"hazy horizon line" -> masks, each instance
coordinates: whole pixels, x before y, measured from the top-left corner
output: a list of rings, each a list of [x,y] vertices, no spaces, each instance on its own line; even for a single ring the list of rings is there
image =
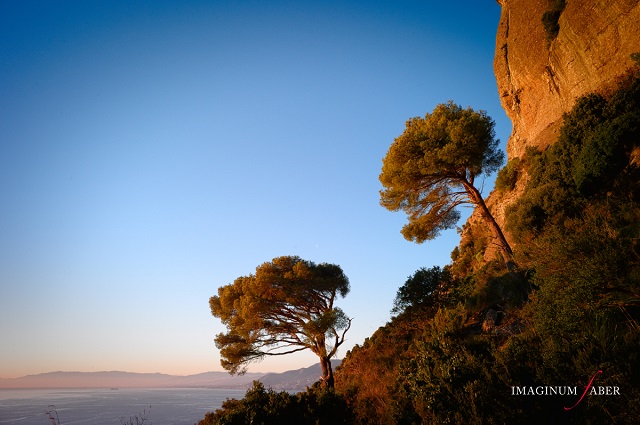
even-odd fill
[[[12,377],[0,376],[0,379],[5,380],[12,380],[30,377],[60,373],[92,374],[109,373],[120,373],[140,375],[161,375],[171,377],[189,377],[211,373],[220,373],[227,374],[231,377],[238,376],[240,375],[233,375],[224,370],[212,370],[201,372],[182,374],[178,374],[162,372],[137,372],[122,370],[106,370],[92,371],[70,370],[56,370],[46,372],[30,373],[23,375]],[[247,372],[243,375],[260,375],[284,373],[291,371],[309,368],[317,364],[316,362],[307,366],[284,370],[285,371],[257,371]],[[341,361],[341,359],[332,359],[332,361],[338,360]]]

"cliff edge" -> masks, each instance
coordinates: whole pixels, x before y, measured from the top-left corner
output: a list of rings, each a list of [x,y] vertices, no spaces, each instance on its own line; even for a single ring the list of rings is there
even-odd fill
[[[606,90],[611,85],[634,64],[629,55],[640,50],[640,0],[579,1],[571,0],[497,0],[503,6],[497,34],[494,69],[502,105],[513,124],[513,131],[506,146],[509,159],[522,156],[527,146],[534,146],[542,149],[555,141],[564,113],[570,110],[577,98],[587,93]],[[552,34],[542,21],[543,14],[556,10],[557,33]]]
[[[507,144],[507,160],[523,157],[529,146],[542,150],[556,141],[563,121],[563,114],[570,111],[579,97],[592,92],[605,93],[616,86],[623,75],[636,65],[630,55],[640,52],[640,0],[583,0],[497,0],[502,8],[497,34],[494,61],[494,71],[502,105],[514,125]],[[522,170],[512,190],[504,192],[494,190],[486,200],[487,204],[510,244],[515,243],[504,227],[508,207],[517,201],[526,186],[526,170]],[[462,236],[461,251],[475,239],[484,239],[484,262],[496,258],[497,251],[476,210],[469,219]]]

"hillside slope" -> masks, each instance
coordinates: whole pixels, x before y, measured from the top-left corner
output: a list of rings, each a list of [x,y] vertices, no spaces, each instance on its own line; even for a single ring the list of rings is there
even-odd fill
[[[462,228],[460,246],[452,253],[453,263],[446,267],[454,279],[440,279],[435,287],[424,281],[425,291],[414,291],[414,303],[347,354],[336,376],[336,389],[345,396],[357,424],[434,423],[635,423],[640,415],[637,401],[640,397],[639,347],[640,341],[640,76],[640,38],[635,34],[640,25],[640,1],[616,0],[606,2],[559,0],[498,0],[503,8],[498,33],[494,66],[502,103],[514,125],[507,149],[509,161],[486,202],[512,245],[518,270],[508,270],[496,254],[495,245],[476,211]],[[583,387],[597,378],[597,385],[621,389],[617,397],[560,393],[543,397],[515,397],[512,389],[557,386]]]

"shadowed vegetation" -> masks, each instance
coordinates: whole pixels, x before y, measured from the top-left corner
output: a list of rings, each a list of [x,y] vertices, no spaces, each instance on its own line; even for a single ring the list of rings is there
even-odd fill
[[[557,423],[570,424],[635,423],[640,415],[640,352],[640,103],[640,73],[636,70],[621,80],[617,91],[583,96],[565,117],[557,142],[543,152],[532,149],[517,163],[511,162],[499,176],[499,190],[511,190],[523,175],[528,175],[522,196],[506,213],[507,228],[514,241],[513,255],[519,266],[518,272],[509,271],[503,261],[484,261],[490,235],[479,227],[465,224],[460,246],[453,252],[451,266],[419,269],[398,288],[392,313],[396,315],[363,343],[349,351],[336,373],[336,387],[323,406],[351,424],[524,424]],[[593,376],[595,386],[618,387],[619,396],[587,395],[576,405],[581,394],[538,396],[513,395],[513,387],[570,386],[583,390]],[[288,404],[292,397],[255,388],[267,400],[257,404],[266,408],[274,403],[282,405],[280,412],[300,410],[300,404]],[[230,402],[205,423],[239,423],[213,420],[236,410],[240,402]],[[315,389],[297,396],[312,409],[318,405]],[[292,413],[286,418],[296,418],[302,423],[315,423],[313,418]],[[415,122],[408,123],[407,131],[423,132]],[[326,416],[318,416],[317,423],[324,423]]]

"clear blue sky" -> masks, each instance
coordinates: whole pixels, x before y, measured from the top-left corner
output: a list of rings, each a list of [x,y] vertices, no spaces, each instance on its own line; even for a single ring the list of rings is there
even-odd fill
[[[399,232],[406,218],[379,206],[381,160],[409,117],[422,116],[447,100],[489,112],[503,146],[512,128],[499,103],[492,65],[500,7],[494,0],[428,1],[1,1],[0,15],[0,378],[58,370],[90,371],[115,370],[188,374],[221,369],[213,337],[225,329],[210,313],[207,300],[221,287],[279,255],[297,255],[312,261],[339,264],[350,279],[352,291],[340,305],[354,320],[341,356],[388,321],[396,289],[419,267],[447,264],[459,237],[454,230],[423,246],[405,241]],[[308,354],[265,361],[251,367],[249,371],[279,371],[312,365],[317,358]]]

